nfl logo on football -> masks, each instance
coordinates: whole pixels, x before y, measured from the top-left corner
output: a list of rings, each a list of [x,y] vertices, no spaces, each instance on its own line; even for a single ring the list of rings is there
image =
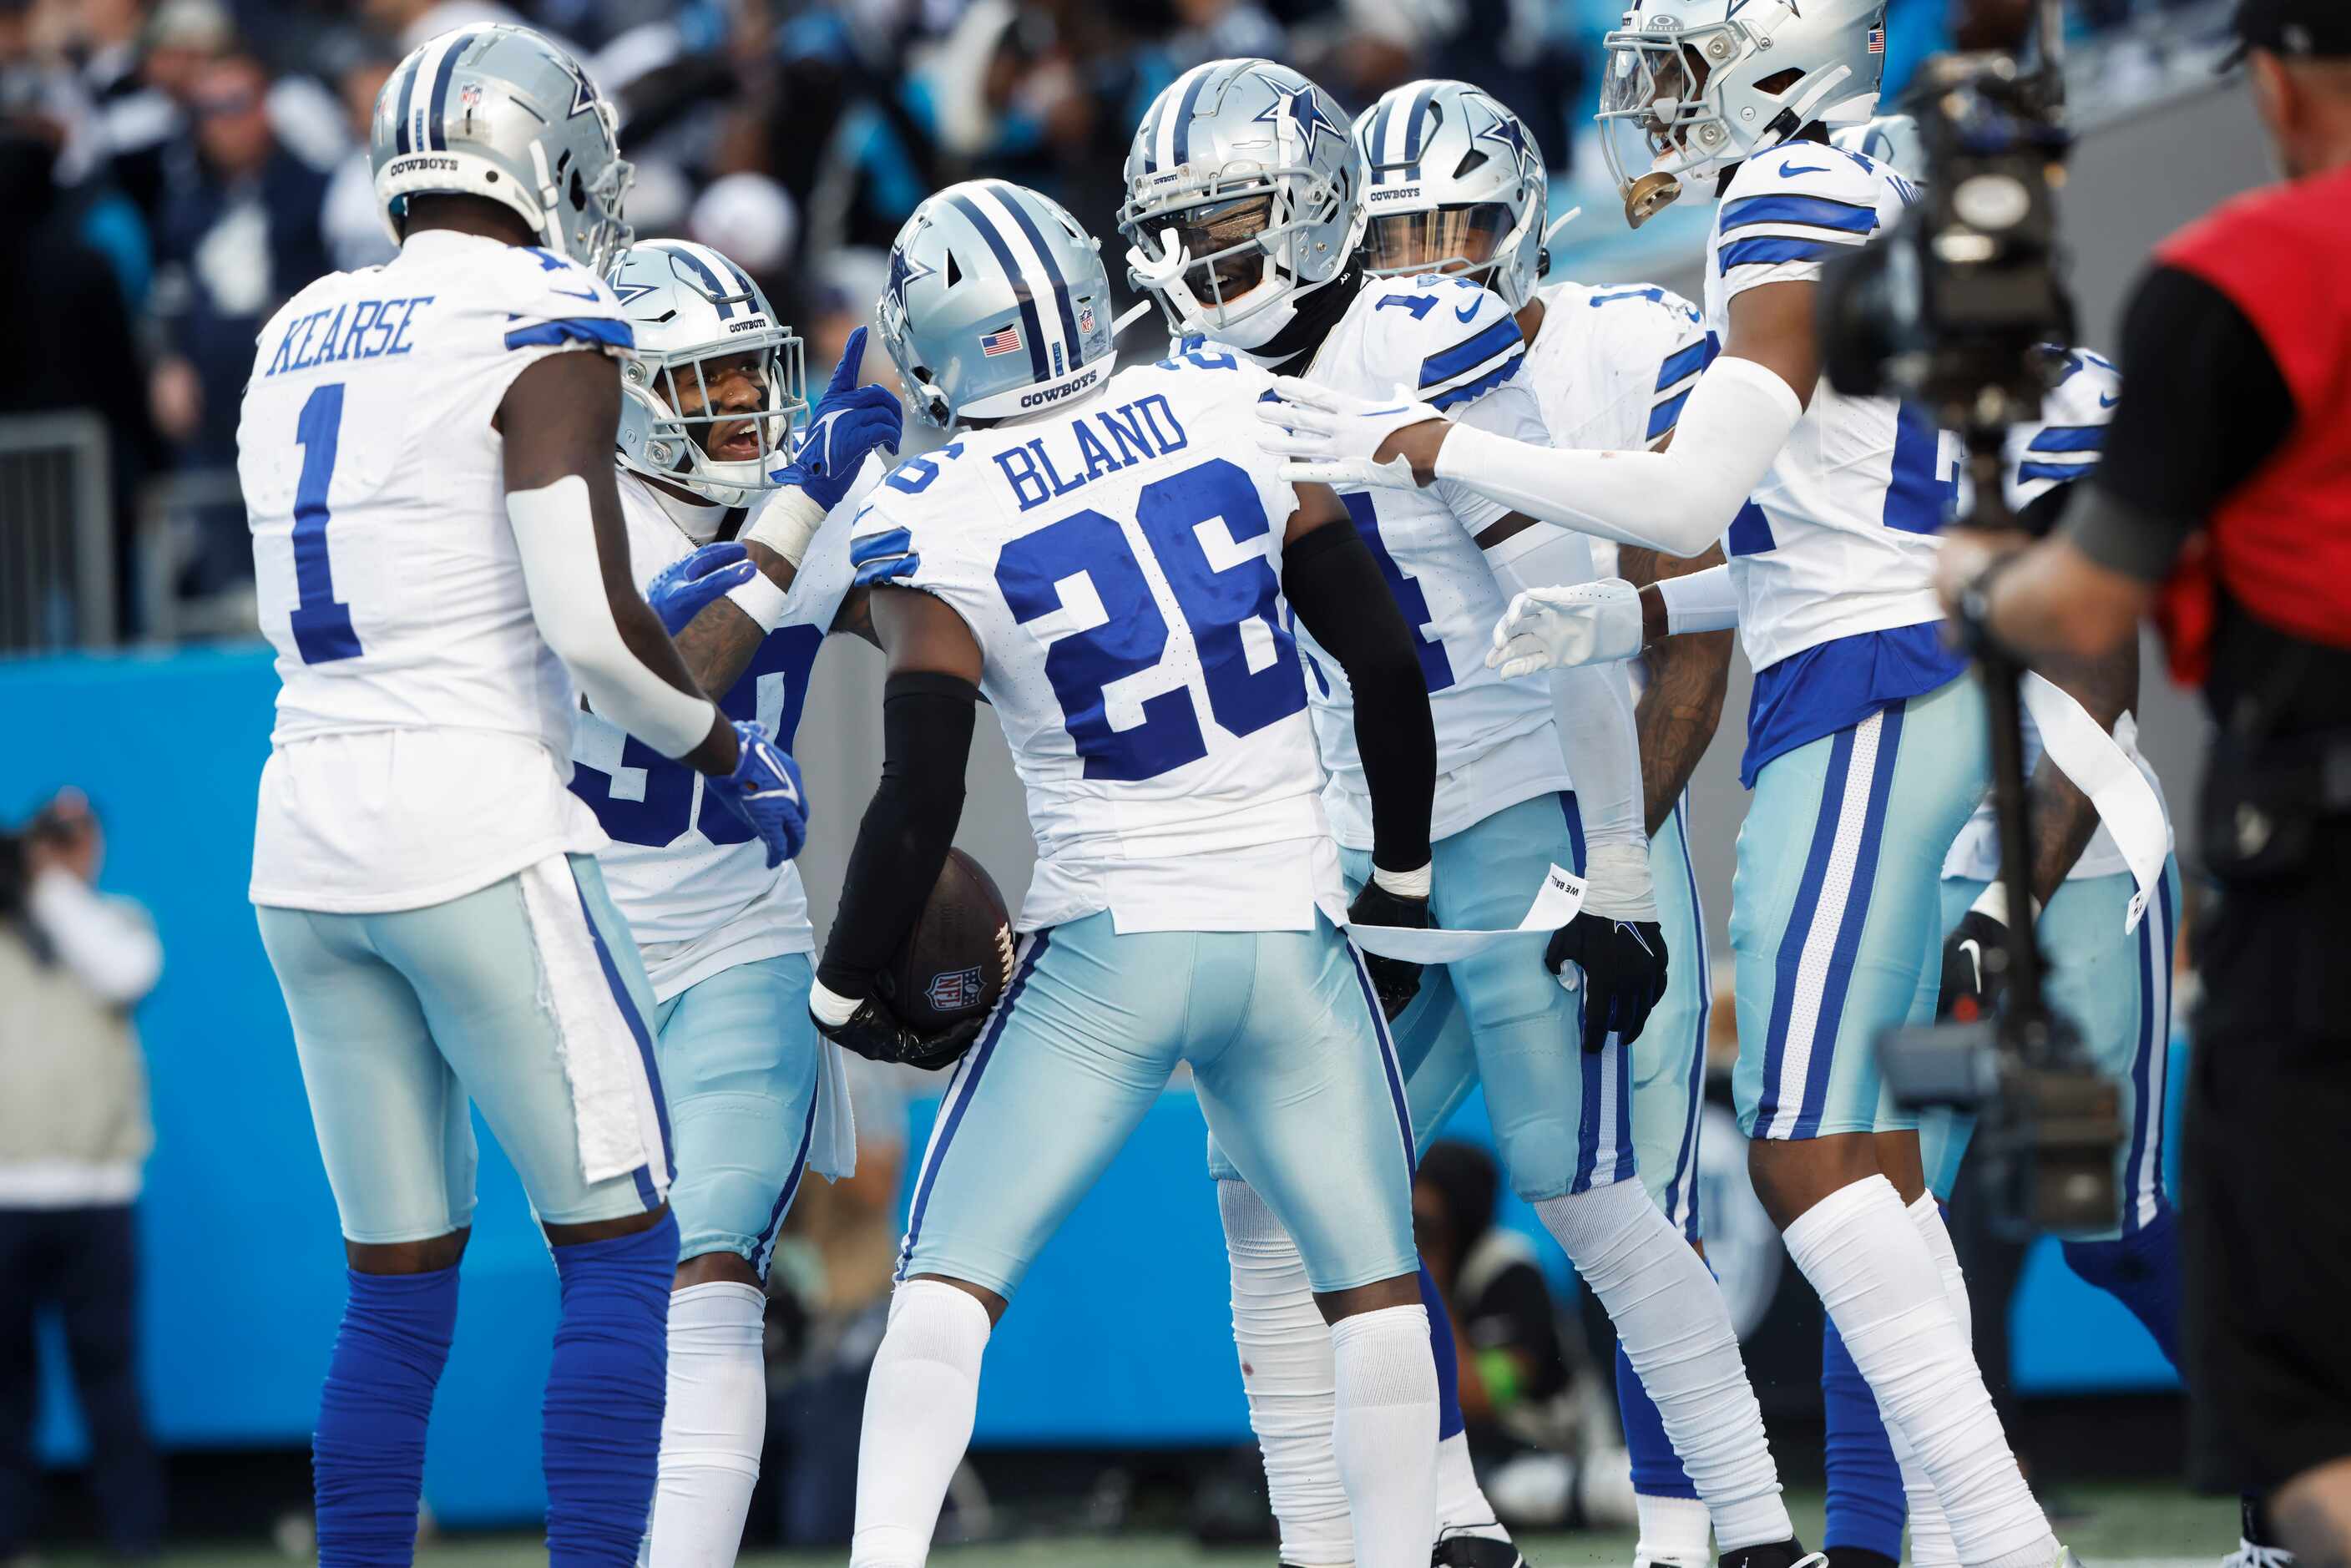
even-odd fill
[[[965,969],[943,972],[934,976],[926,988],[925,995],[932,1007],[943,1012],[950,1012],[971,1007],[983,998],[982,968],[973,967]]]

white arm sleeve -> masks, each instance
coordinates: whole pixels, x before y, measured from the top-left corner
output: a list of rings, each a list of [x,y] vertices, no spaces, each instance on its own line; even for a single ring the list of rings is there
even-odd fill
[[[152,926],[134,907],[102,895],[66,870],[51,867],[36,877],[27,894],[27,911],[55,947],[59,960],[93,992],[112,1006],[129,1008],[152,991],[161,975],[163,950]]]
[[[537,490],[508,493],[507,502],[534,616],[544,639],[569,667],[597,713],[668,758],[680,758],[705,741],[717,716],[707,698],[680,691],[642,663],[627,646],[612,615],[601,576],[586,481],[575,474]]]
[[[1435,478],[1458,482],[1518,511],[1569,528],[1684,558],[1696,555],[1723,536],[1803,413],[1797,394],[1777,373],[1754,361],[1727,356],[1717,360],[1687,395],[1671,446],[1665,452],[1601,452],[1562,450],[1508,441],[1462,423],[1448,433],[1437,455]]]
[[[1601,845],[1628,844],[1638,852],[1640,893],[1631,901],[1635,906],[1647,904],[1646,835],[1643,811],[1644,797],[1629,663],[1617,661],[1558,670],[1552,676],[1552,691],[1586,841],[1588,866],[1602,861]],[[1487,561],[1506,600],[1533,586],[1585,582],[1594,578],[1588,539],[1550,524],[1536,523],[1484,551]],[[1594,911],[1628,918],[1655,918],[1652,913],[1631,914],[1613,905]]]
[[[1666,612],[1667,635],[1730,630],[1739,624],[1737,595],[1727,563],[1695,573],[1658,580],[1656,585]]]

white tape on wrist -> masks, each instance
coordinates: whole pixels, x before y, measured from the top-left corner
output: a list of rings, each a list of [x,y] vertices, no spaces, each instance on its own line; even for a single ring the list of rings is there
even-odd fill
[[[778,554],[797,570],[800,565],[814,537],[827,515],[825,507],[802,489],[793,486],[775,492],[741,533],[743,541],[758,543]]]
[[[756,623],[763,632],[771,632],[784,621],[789,601],[789,593],[760,572],[756,572],[748,580],[728,593],[726,597]]]
[[[1653,921],[1658,919],[1646,846],[1627,841],[1589,842],[1586,852],[1586,879],[1589,888],[1583,907],[1596,915],[1625,921]]]
[[[2010,904],[2007,886],[2003,881],[1993,880],[1970,905],[1971,912],[1983,914],[2004,927],[2010,925]],[[2031,900],[2035,918],[2039,917],[2043,905],[2041,900],[2035,897]]]
[[[1374,866],[1372,873],[1373,883],[1400,898],[1427,899],[1433,885],[1433,860],[1414,872],[1395,872]]]
[[[837,1027],[846,1023],[862,1004],[862,999],[844,997],[829,989],[820,980],[812,982],[809,1004],[811,1014],[824,1023]]]

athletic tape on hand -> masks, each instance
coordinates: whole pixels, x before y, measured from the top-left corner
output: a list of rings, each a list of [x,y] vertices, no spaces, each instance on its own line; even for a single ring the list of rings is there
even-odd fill
[[[1484,930],[1420,928],[1351,923],[1346,928],[1358,947],[1375,956],[1422,965],[1448,963],[1469,958],[1508,939],[1531,934],[1545,936],[1572,921],[1583,906],[1586,881],[1552,863],[1522,919],[1510,928]]]
[[[2119,737],[2108,734],[2071,695],[2036,674],[2027,674],[2022,684],[2022,704],[2039,729],[2045,756],[2090,800],[2116,845],[2127,862],[2137,888],[2126,912],[2125,932],[2135,931],[2152,896],[2171,848],[2171,834],[2162,801],[2135,761],[2134,729]]]

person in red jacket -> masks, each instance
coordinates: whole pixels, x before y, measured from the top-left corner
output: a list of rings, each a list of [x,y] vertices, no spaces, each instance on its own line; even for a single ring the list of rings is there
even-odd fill
[[[2207,989],[2191,1081],[2185,1162],[2186,1362],[2198,1481],[2265,1496],[2278,1534],[2308,1568],[2351,1563],[2351,1188],[2335,1151],[2351,1117],[2351,931],[2339,890],[2351,883],[2351,6],[2343,0],[2242,0],[2237,21],[2257,107],[2288,179],[2226,204],[2164,244],[2127,308],[2120,350],[2126,380],[2098,469],[2050,539],[2024,549],[2015,538],[1955,533],[1941,556],[1938,587],[1958,618],[2027,659],[2099,655],[2121,645],[2149,615],[2165,630],[2176,674],[2203,687],[2217,727],[2205,780],[2199,844],[2223,894],[2199,941]]]

